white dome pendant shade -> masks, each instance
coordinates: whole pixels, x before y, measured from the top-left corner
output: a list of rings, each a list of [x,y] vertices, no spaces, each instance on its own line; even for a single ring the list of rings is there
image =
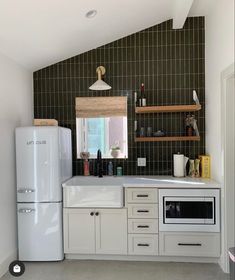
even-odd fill
[[[88,88],[91,90],[96,90],[100,91],[105,90],[110,90],[111,88],[112,87],[108,85],[108,84],[103,81],[101,77],[105,74],[105,68],[103,66],[99,66],[98,68],[97,66],[96,72],[98,76],[98,80]]]

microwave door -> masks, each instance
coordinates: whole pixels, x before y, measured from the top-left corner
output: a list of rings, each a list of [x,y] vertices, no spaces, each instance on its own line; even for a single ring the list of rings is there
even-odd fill
[[[164,197],[164,223],[167,224],[214,224],[214,198],[196,197]]]
[[[164,222],[168,224],[190,224],[197,223],[204,224],[204,217],[200,219],[197,215],[196,207],[200,207],[199,203],[200,203],[204,202],[205,198],[203,197],[190,197],[184,196],[186,197],[164,197]]]

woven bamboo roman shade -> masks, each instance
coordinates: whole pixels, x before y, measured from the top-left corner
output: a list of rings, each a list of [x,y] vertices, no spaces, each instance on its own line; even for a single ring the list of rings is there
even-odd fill
[[[116,96],[114,97],[77,97],[76,100],[76,117],[79,118],[89,118],[102,117],[123,116],[127,116],[127,97],[125,96]]]

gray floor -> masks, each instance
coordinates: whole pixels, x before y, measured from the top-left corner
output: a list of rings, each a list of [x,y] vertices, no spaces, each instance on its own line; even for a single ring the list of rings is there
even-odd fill
[[[18,278],[21,280],[94,280],[172,280],[181,280],[185,279],[190,280],[228,280],[230,276],[223,274],[218,265],[214,264],[176,263],[145,262],[97,261],[63,261],[65,262],[53,263],[26,263],[26,270],[25,274]],[[18,279],[7,273],[1,280]]]

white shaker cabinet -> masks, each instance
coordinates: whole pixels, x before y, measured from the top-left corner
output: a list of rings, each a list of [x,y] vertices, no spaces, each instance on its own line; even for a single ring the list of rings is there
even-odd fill
[[[82,209],[80,208],[74,209],[64,208],[64,252],[70,254],[114,254],[127,255],[127,209]]]
[[[96,214],[98,211],[98,215],[95,219],[96,229],[96,254],[119,254],[123,255],[127,254],[127,209],[96,209]]]
[[[66,253],[95,254],[95,221],[94,217],[95,209],[66,209],[65,207],[64,212],[64,252]]]
[[[154,256],[158,255],[158,220],[159,216],[158,211],[158,189],[154,188],[126,188],[126,205],[128,209],[128,255],[147,255]]]
[[[220,257],[220,233],[202,232],[160,232],[159,237],[159,249],[160,255],[165,256],[181,256],[202,257]]]

